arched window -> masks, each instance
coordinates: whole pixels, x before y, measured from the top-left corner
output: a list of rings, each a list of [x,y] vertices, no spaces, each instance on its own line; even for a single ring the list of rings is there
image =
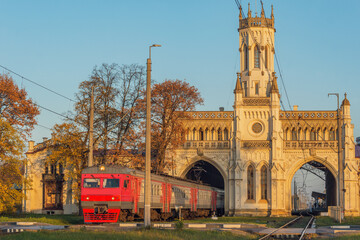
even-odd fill
[[[196,140],[196,129],[195,128],[193,129],[192,140]]]
[[[201,127],[199,130],[199,140],[202,141],[204,140],[204,133]]]
[[[258,46],[255,46],[254,49],[254,68],[260,68],[260,50]]]
[[[265,68],[268,69],[268,47],[265,47]]]
[[[288,127],[284,132],[284,140],[288,140]]]
[[[209,140],[209,130],[207,127],[205,130],[205,138],[203,139],[208,140]]]
[[[292,130],[292,135],[291,139],[292,141],[296,141],[297,139],[297,132],[295,128]]]
[[[212,127],[211,134],[211,140],[215,140],[215,136],[214,138],[215,133],[215,129],[213,128]]]
[[[252,165],[249,165],[247,172],[247,196],[249,200],[253,200],[254,198],[254,169]]]
[[[307,140],[307,136],[308,132],[307,127],[304,131],[303,140]]]
[[[247,70],[248,68],[248,49],[246,45],[245,44],[243,49],[244,55],[244,70]]]
[[[316,133],[314,129],[312,129],[310,133],[310,140],[312,141],[316,141]]]
[[[263,199],[267,200],[267,168],[264,164],[264,166],[262,166],[261,171],[261,199]]]
[[[218,141],[222,141],[222,131],[219,127],[218,132]]]
[[[333,128],[331,128],[329,134],[329,140],[331,141],[335,141],[335,132]]]
[[[226,129],[225,127],[224,132],[224,140],[228,140],[229,139],[227,127]]]

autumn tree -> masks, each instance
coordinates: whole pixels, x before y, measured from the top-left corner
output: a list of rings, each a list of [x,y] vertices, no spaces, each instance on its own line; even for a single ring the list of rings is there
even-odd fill
[[[71,123],[64,123],[62,124],[56,124],[53,128],[51,142],[49,145],[49,150],[50,154],[47,160],[47,164],[60,164],[64,167],[64,172],[65,180],[71,182],[73,191],[76,199],[80,200],[80,195],[81,173],[83,169],[87,166],[87,155],[88,157],[87,144],[85,138],[86,133],[81,131],[75,124]]]
[[[2,118],[0,118],[0,212],[10,212],[15,210],[16,205],[21,203],[21,200],[23,195],[21,189],[24,180],[22,172],[24,167],[22,155],[24,149],[24,145],[21,138],[20,134],[6,121]]]
[[[152,167],[158,173],[164,172],[167,164],[165,157],[166,152],[176,148],[185,142],[185,129],[183,128],[181,119],[185,119],[190,117],[185,113],[188,111],[193,111],[197,105],[201,105],[203,101],[198,90],[194,86],[190,86],[187,82],[179,80],[167,80],[161,83],[154,84],[151,91],[151,108],[152,116],[151,114],[152,152],[155,152],[156,157]],[[142,109],[143,117],[145,116],[146,98],[144,97],[139,103],[139,107]]]
[[[6,74],[2,75],[0,73],[0,212],[5,211],[11,211],[15,209],[16,204],[21,203],[22,195],[21,188],[25,180],[23,177],[24,163],[23,155],[24,146],[23,141],[29,136],[36,123],[35,117],[39,114],[39,109],[27,95],[27,92],[23,89],[19,89],[10,76]]]
[[[31,132],[36,124],[36,120],[35,117],[40,113],[38,108],[34,102],[27,96],[27,92],[23,89],[19,89],[12,79],[9,75],[3,74],[5,75],[0,75],[0,114],[1,118],[5,119],[14,129],[20,132],[23,137],[29,136]]]
[[[106,161],[108,149],[117,150],[120,155],[126,153],[124,152],[133,147],[132,141],[136,135],[135,129],[139,123],[139,120],[135,118],[136,114],[135,107],[145,83],[145,74],[144,67],[135,64],[129,65],[103,64],[99,67],[95,66],[89,80],[84,81],[80,84],[77,96],[77,102],[75,106],[75,121],[79,123],[89,132],[91,87],[94,87],[94,106],[95,111],[94,116],[94,144],[104,150],[100,153],[103,155],[102,162]],[[113,157],[112,161],[117,162]]]

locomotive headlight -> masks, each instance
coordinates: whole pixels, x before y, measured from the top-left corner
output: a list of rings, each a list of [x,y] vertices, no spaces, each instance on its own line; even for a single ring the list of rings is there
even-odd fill
[[[89,200],[89,197],[86,197],[86,200]]]
[[[104,171],[105,170],[105,166],[103,165],[102,164],[99,168],[100,171]]]
[[[114,196],[113,198],[112,196],[112,200],[115,200]]]

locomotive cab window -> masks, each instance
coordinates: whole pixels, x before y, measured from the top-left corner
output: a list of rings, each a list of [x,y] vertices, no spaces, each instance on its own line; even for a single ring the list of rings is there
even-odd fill
[[[84,179],[84,188],[99,188],[100,186],[100,179],[90,178],[86,179]]]
[[[118,188],[119,186],[119,179],[103,179],[103,188]]]
[[[124,180],[123,188],[124,186],[124,188],[128,188],[129,182],[129,180]]]

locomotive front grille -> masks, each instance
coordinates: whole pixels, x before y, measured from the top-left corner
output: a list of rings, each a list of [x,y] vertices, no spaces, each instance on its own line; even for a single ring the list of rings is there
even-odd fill
[[[84,218],[84,222],[117,222],[120,211],[120,209],[107,209],[107,211],[101,211],[103,212],[99,211],[104,209],[101,207],[96,207],[93,209],[83,209]]]

